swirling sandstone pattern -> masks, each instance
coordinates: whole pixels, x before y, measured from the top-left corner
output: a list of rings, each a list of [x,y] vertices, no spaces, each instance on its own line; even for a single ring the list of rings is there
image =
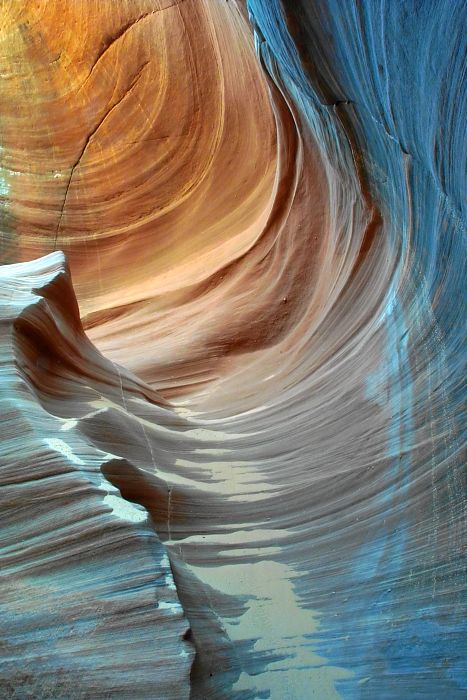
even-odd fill
[[[0,4],[0,145],[1,267],[0,273],[2,434],[0,475],[2,573],[0,687],[5,698],[262,698],[461,699],[465,692],[465,603],[462,552],[465,545],[462,399],[465,296],[465,5],[462,1],[302,0],[67,0],[17,0]]]

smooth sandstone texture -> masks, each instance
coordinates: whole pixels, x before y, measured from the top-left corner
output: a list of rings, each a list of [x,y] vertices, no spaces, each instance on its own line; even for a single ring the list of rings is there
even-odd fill
[[[2,418],[0,482],[2,542],[0,688],[5,697],[98,698],[331,699],[460,700],[466,693],[465,624],[465,500],[463,398],[465,287],[465,5],[462,1],[222,0],[96,0],[17,2],[0,4],[0,146]]]

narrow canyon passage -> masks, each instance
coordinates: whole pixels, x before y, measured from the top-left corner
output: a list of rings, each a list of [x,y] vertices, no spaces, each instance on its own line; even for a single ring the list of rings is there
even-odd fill
[[[0,500],[0,695],[5,698],[254,699],[459,700],[465,696],[465,494],[463,402],[465,291],[465,3],[459,1],[225,0],[17,0],[0,2]]]

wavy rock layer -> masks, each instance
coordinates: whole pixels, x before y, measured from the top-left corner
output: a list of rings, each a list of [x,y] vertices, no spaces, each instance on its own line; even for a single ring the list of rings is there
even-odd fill
[[[458,0],[421,3],[251,0],[247,3],[204,0],[56,3],[43,1],[7,5],[1,19],[2,261],[24,262],[59,249],[67,254],[86,337],[60,253],[3,269],[2,278],[7,435],[2,445],[8,458],[0,476],[9,503],[4,618],[7,628],[3,687],[22,698],[23,687],[41,697],[127,697],[255,698],[463,698],[465,691],[463,550],[465,546],[462,399],[465,232],[465,59],[461,44],[466,5]]]
[[[138,693],[151,698],[156,686],[158,698],[189,698],[189,675],[193,653],[191,643],[184,640],[189,629],[178,598],[166,551],[148,523],[145,510],[124,500],[104,475],[110,470],[129,468],[126,462],[93,447],[79,436],[79,415],[94,404],[118,393],[108,385],[125,387],[129,395],[142,393],[136,384],[128,386],[124,374],[93,349],[82,332],[75,300],[62,254],[54,254],[37,263],[3,266],[0,277],[3,441],[0,477],[2,584],[0,621],[2,648],[0,683],[3,697],[71,698],[108,697],[108,693],[133,699],[136,673]],[[73,419],[59,417],[43,405],[44,389],[63,406],[67,396],[71,399]]]

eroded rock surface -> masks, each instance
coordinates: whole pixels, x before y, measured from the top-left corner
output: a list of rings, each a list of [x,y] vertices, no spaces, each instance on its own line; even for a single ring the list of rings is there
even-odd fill
[[[465,546],[464,401],[465,271],[465,3],[460,0],[416,2],[317,0],[109,0],[17,2],[1,5],[0,66],[2,330],[5,466],[0,476],[5,485],[4,682],[6,693],[56,697],[233,698],[460,700],[465,695],[465,581],[461,555]]]

